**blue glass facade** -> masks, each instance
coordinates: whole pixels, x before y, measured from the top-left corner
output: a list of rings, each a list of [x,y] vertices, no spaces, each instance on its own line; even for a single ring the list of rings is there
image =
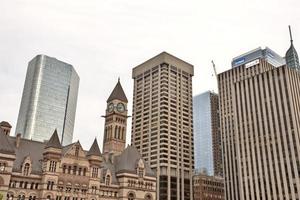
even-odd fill
[[[32,59],[29,63],[26,76],[17,124],[16,133],[21,133],[22,137],[29,139],[40,141],[48,140],[53,133],[56,128],[60,138],[64,145],[72,142],[78,93],[79,81],[79,77],[74,69],[71,65],[50,57],[43,55],[39,55]]]
[[[195,154],[195,170],[203,172],[204,170],[209,175],[214,175],[214,168],[213,149],[213,145],[212,126],[211,91],[206,92],[198,95],[193,98],[193,106],[194,128],[194,147],[195,151],[194,156]]]
[[[242,65],[247,64],[259,59],[263,59],[265,60],[274,66],[277,67],[284,65],[285,65],[285,59],[269,48],[267,46],[265,49],[259,48],[255,49],[251,51],[241,55],[237,57],[232,60],[232,68],[234,68]]]

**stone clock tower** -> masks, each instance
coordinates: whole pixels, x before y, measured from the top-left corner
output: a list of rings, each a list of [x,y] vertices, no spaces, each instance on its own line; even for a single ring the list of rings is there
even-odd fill
[[[112,92],[107,101],[107,105],[105,119],[105,126],[103,142],[103,153],[110,153],[119,154],[125,149],[126,137],[127,117],[128,119],[127,112],[127,105],[128,101],[126,96],[120,83],[119,79],[118,82]]]

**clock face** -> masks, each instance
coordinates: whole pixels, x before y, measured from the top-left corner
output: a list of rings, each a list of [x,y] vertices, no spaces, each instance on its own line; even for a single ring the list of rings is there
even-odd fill
[[[114,109],[114,104],[112,103],[111,102],[108,106],[108,112],[112,112]]]
[[[120,112],[124,112],[125,110],[125,105],[122,103],[118,103],[117,106],[117,111]]]

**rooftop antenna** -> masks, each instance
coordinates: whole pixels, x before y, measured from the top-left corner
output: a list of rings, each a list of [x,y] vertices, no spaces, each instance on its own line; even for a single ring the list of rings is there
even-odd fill
[[[217,73],[215,64],[213,60],[211,61],[213,66],[214,72],[216,78],[217,80]]]
[[[293,42],[291,29],[291,26],[289,24],[289,28],[290,40],[292,44]]]
[[[215,77],[216,77],[217,84],[218,84],[218,80],[217,73],[216,66],[213,60],[211,61],[213,68]],[[214,92],[214,91],[213,90],[213,92]]]

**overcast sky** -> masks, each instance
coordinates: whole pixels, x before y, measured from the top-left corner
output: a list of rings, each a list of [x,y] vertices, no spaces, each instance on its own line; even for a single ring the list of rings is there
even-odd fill
[[[114,87],[119,77],[129,100],[129,109],[130,115],[132,110],[132,101],[133,81],[131,77],[132,68],[164,50],[194,65],[195,73],[193,80],[193,95],[198,94],[207,90],[216,90],[216,82],[210,60],[215,60],[218,72],[229,69],[232,58],[255,48],[268,46],[283,57],[289,46],[288,24],[292,25],[295,46],[300,54],[300,0],[212,0],[206,1],[198,0],[188,1],[168,0],[50,0],[0,0],[0,121],[5,120],[12,124],[14,134],[22,94],[28,61],[38,54],[45,54],[73,65],[80,77],[80,82],[74,136],[74,141],[79,139],[85,148],[89,148],[95,136],[101,146],[104,127],[104,121],[101,117],[105,112],[107,98]],[[132,122],[128,121],[127,141],[130,141],[130,130]]]

